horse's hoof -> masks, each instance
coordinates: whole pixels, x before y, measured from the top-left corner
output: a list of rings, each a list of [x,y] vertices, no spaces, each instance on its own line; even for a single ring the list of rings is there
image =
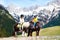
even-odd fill
[[[17,35],[14,35],[14,37],[17,37]]]

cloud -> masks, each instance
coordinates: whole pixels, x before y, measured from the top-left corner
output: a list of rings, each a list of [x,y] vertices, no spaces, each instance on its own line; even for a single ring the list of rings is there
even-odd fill
[[[51,0],[42,0],[44,1],[40,0],[0,0],[0,4],[5,5],[3,6],[7,6],[12,3],[13,4],[18,5],[22,7],[25,7],[33,5],[44,5],[49,1]]]
[[[4,0],[0,0],[0,4],[4,4]]]
[[[3,4],[1,5],[5,6],[8,5],[4,2],[7,0],[0,0],[0,4]]]
[[[0,4],[4,5],[5,7],[5,0],[0,0]]]

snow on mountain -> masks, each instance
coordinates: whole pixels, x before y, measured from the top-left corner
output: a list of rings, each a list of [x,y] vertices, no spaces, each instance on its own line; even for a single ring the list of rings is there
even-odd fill
[[[27,15],[31,15],[39,13],[40,10],[44,10],[44,9],[52,11],[54,7],[51,5],[43,7],[38,7],[34,9],[28,8],[30,9],[25,8],[25,9],[17,7],[13,5],[11,6],[10,4],[7,8],[7,9],[10,13],[11,14],[16,13],[14,14],[21,15],[22,14]],[[31,12],[31,10],[32,10],[32,11]],[[35,12],[37,13],[34,13]]]
[[[11,7],[10,4],[7,8],[7,9],[9,12],[9,13],[13,15],[15,12],[16,15],[20,15],[20,13],[24,13],[23,12],[22,8],[17,7],[13,5]]]
[[[10,12],[10,14],[13,14],[14,13],[18,15],[24,14],[24,15],[32,15],[33,14],[33,12],[39,13],[41,10],[48,10],[52,12],[55,7],[55,5],[48,5],[48,6],[44,6],[42,7],[40,6],[34,9],[34,7],[28,9],[28,8],[21,8],[14,5],[10,5],[7,7],[7,10]],[[57,6],[56,7],[57,7]],[[33,8],[33,9],[32,8]],[[32,10],[32,11],[31,11]]]
[[[49,1],[48,5],[44,6],[37,6],[39,5],[29,7],[27,8],[22,8],[15,5],[10,4],[7,8],[7,9],[9,12],[13,17],[16,16],[20,16],[21,14],[26,15],[39,15],[41,19],[41,16],[47,18],[48,20],[52,18],[53,17],[55,17],[58,13],[58,12],[60,9],[60,4],[59,6],[60,0],[54,0],[50,2]]]
[[[18,15],[24,14],[25,15],[32,15],[33,10],[37,9],[38,6],[32,6],[28,8],[21,8],[15,5],[10,4],[7,8],[7,9],[9,12],[9,13],[13,15],[14,13]]]
[[[18,15],[19,17],[21,14],[26,15],[39,15],[42,13],[41,17],[42,16],[44,16],[44,18],[47,14],[49,16],[48,20],[51,16],[52,15],[54,14],[55,17],[57,14],[56,10],[58,10],[59,9],[60,11],[59,7],[60,9],[60,6],[59,6],[55,4],[53,5],[50,4],[46,6],[39,6],[34,9],[34,7],[31,8],[33,9],[29,8],[21,8],[14,5],[11,6],[10,4],[7,8],[7,9],[12,16],[14,16],[14,14]],[[53,14],[53,9],[55,12]],[[40,14],[39,14],[39,13],[40,13]]]
[[[55,4],[60,5],[60,0],[53,0],[47,4],[50,5],[51,3],[51,5]]]
[[[25,20],[26,19],[30,20],[33,16],[34,15],[38,15],[39,20],[42,20],[43,25],[47,23],[57,16],[58,14],[59,9],[60,11],[60,0],[54,0],[50,2],[46,5],[44,6],[37,6],[39,5],[29,7],[27,8],[22,8],[17,6],[13,4],[10,4],[7,8],[7,9],[12,16],[18,21],[19,21],[19,18],[21,14],[25,15],[26,16]]]

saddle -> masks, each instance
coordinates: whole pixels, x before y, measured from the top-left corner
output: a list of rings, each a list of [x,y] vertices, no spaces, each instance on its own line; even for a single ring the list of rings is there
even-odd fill
[[[17,26],[18,28],[22,27],[23,23],[21,25],[20,22]]]

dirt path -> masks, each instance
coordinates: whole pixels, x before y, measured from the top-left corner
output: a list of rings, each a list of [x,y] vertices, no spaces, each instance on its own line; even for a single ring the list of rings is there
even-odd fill
[[[4,38],[0,38],[0,40],[60,40],[60,36],[51,36],[53,37],[47,36],[40,36],[36,37],[12,37]]]

